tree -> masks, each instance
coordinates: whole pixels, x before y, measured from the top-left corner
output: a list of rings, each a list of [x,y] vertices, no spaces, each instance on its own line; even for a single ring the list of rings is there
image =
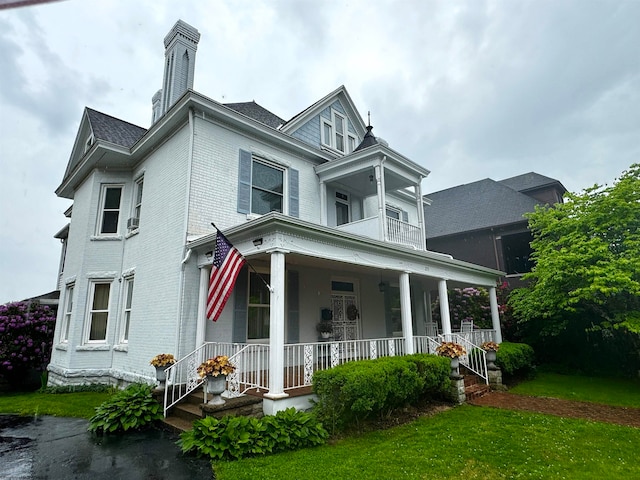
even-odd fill
[[[510,297],[510,305],[519,321],[526,323],[541,335],[551,337],[579,329],[589,332],[599,332],[601,337],[611,336],[616,331],[631,335],[636,343],[640,332],[640,164],[634,164],[617,179],[612,186],[594,186],[578,194],[568,194],[565,203],[536,208],[535,212],[528,216],[533,239],[531,244],[535,268],[523,277],[530,282],[529,287],[514,290]]]

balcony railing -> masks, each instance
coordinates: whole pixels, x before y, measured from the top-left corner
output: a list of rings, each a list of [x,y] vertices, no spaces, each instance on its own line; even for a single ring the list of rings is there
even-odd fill
[[[419,227],[390,217],[386,217],[386,222],[387,240],[393,243],[411,246],[417,249],[421,250],[425,249],[421,232]],[[336,228],[346,232],[360,235],[379,240],[384,240],[380,236],[380,231],[378,225],[378,217],[371,217],[341,225]]]
[[[388,239],[389,241],[394,243],[412,246],[422,251],[425,247],[419,227],[391,217],[386,217],[386,224]]]

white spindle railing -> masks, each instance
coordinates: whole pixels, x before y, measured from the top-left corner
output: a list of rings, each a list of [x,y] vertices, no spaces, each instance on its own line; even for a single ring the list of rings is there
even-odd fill
[[[285,389],[297,388],[312,385],[312,378],[315,371],[328,369],[347,362],[391,356],[405,355],[404,338],[385,338],[377,339],[310,343],[302,344],[285,344]]]
[[[220,355],[226,355],[230,357],[242,348],[243,344],[209,342],[204,344],[175,363],[166,369],[166,383],[164,395],[164,404],[163,411],[165,418],[169,409],[180,401],[201,385],[204,381],[197,373],[197,368],[204,360]]]
[[[422,236],[419,227],[391,217],[386,217],[386,224],[388,239],[390,242],[413,246],[420,250],[424,250],[426,246],[422,244]]]
[[[229,397],[237,397],[243,394],[248,390],[254,388],[258,392],[269,389],[269,361],[270,349],[269,345],[259,344],[250,344],[245,346],[228,359],[236,367],[234,372],[228,376],[228,385],[227,390]]]

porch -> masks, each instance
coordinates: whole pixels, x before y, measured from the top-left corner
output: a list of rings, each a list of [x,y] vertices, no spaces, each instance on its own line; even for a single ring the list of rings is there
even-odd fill
[[[301,393],[310,394],[313,376],[316,371],[328,369],[347,362],[405,355],[412,353],[434,354],[438,345],[443,341],[453,341],[462,345],[468,353],[460,358],[460,364],[488,382],[485,352],[478,347],[485,341],[497,341],[495,330],[478,329],[468,332],[459,332],[432,337],[428,336],[410,336],[409,345],[405,337],[285,344],[281,355],[277,355],[282,366],[281,374],[272,375],[269,368],[273,360],[270,345],[215,342],[208,342],[178,361],[166,371],[167,377],[164,400],[164,413],[203,384],[204,380],[198,376],[196,369],[204,360],[220,355],[227,355],[236,368],[235,372],[228,376],[226,397],[233,398],[248,394],[257,394],[276,400],[296,396]],[[270,395],[274,390],[278,394]]]

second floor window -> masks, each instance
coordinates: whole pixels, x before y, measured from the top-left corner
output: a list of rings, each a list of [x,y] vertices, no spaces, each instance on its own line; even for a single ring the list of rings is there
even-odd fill
[[[102,192],[101,208],[99,222],[99,234],[117,234],[118,232],[122,191],[122,186],[104,186]]]
[[[144,180],[143,176],[140,179],[136,181],[136,188],[133,217],[137,219],[140,218],[142,199]]]
[[[283,212],[284,174],[284,170],[254,159],[252,167],[252,183],[251,206],[251,213],[258,214],[265,214],[274,211],[279,212]]]

